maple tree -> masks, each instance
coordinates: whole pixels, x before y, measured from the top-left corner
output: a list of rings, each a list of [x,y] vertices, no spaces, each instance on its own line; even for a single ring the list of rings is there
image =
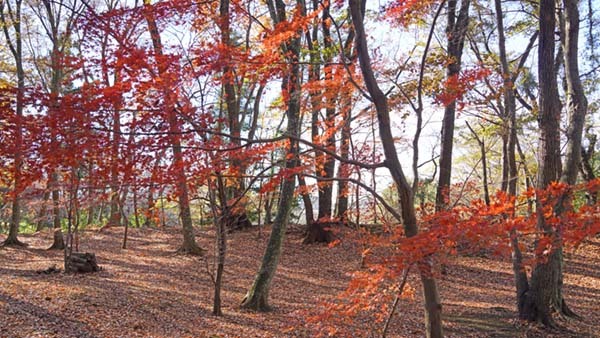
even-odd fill
[[[7,47],[0,50],[0,216],[11,220],[4,245],[21,244],[19,229],[32,224],[41,232],[52,217],[53,248],[63,248],[65,270],[72,270],[87,244],[85,227],[99,226],[110,237],[116,230],[122,237],[121,250],[138,250],[142,227],[181,228],[180,253],[202,256],[212,281],[213,314],[219,316],[230,309],[222,304],[231,300],[227,270],[237,268],[241,259],[237,239],[269,223],[267,246],[251,249],[257,268],[255,275],[248,271],[241,307],[261,311],[271,309],[273,289],[277,289],[286,250],[286,233],[301,227],[301,241],[318,255],[323,253],[314,243],[344,244],[356,235],[362,264],[344,293],[312,319],[319,334],[343,334],[342,326],[372,315],[384,337],[389,330],[398,304],[412,292],[416,274],[423,288],[424,332],[429,337],[442,337],[443,273],[453,260],[481,252],[512,258],[518,316],[554,327],[554,313],[577,317],[565,301],[563,254],[599,233],[594,127],[587,127],[589,146],[582,151],[585,116],[596,109],[585,96],[593,90],[579,70],[590,65],[581,61],[578,45],[580,15],[577,1],[523,3],[540,17],[525,11],[512,11],[514,4],[495,0],[493,9],[479,1],[388,1],[375,10],[366,0],[330,1],[173,0],[153,2],[21,1],[0,0],[2,39]],[[524,37],[525,48],[507,43],[507,36]],[[554,44],[556,31],[560,31],[560,54]],[[207,245],[204,233],[210,233],[215,243]],[[481,162],[481,181],[473,177]],[[560,123],[568,126],[563,138]],[[564,89],[558,82],[564,71]],[[319,267],[335,269],[333,262]],[[536,152],[540,165],[532,163]]]

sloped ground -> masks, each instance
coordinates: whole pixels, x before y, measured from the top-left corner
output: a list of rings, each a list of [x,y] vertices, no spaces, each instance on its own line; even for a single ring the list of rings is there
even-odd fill
[[[240,310],[238,305],[252,281],[260,262],[267,238],[265,228],[259,238],[257,229],[229,235],[227,263],[222,296],[224,316],[219,318],[211,315],[213,286],[208,270],[212,260],[175,254],[181,235],[174,229],[130,229],[128,249],[121,249],[123,229],[115,228],[102,231],[86,231],[80,238],[80,251],[95,252],[103,271],[89,275],[41,274],[37,272],[55,264],[62,269],[63,252],[44,250],[51,242],[50,231],[20,238],[30,245],[26,248],[0,248],[0,337],[292,337],[311,336],[303,327],[303,314],[315,310],[319,302],[330,299],[344,289],[349,278],[347,273],[357,268],[360,260],[355,247],[345,242],[334,248],[302,245],[300,232],[292,232],[287,237],[283,254],[270,297],[274,311],[264,314]],[[440,284],[444,306],[446,335],[453,337],[600,337],[600,239],[585,243],[577,252],[568,255],[565,293],[574,310],[584,318],[580,321],[560,321],[563,331],[549,332],[515,319],[511,268],[508,263],[473,257],[455,259]],[[422,312],[418,295],[414,301],[401,301],[389,332],[388,337],[423,337]],[[200,231],[197,239],[202,247],[214,250],[214,231]],[[418,289],[417,276],[411,276],[410,283]]]

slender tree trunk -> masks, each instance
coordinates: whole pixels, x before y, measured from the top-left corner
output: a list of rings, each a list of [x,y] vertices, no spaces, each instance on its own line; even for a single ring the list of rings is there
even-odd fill
[[[43,195],[41,208],[38,214],[36,228],[36,232],[42,231],[45,227],[48,227],[47,212],[47,203],[50,197],[50,190],[48,190],[50,186],[49,187],[49,183]]]
[[[482,167],[483,186],[484,190],[484,200],[486,205],[490,206],[490,199],[488,183],[487,170],[487,150],[485,144],[485,140],[481,137],[479,137],[475,131],[467,121],[466,123],[467,127],[471,132],[478,144],[480,148]]]
[[[140,228],[141,224],[140,223],[138,209],[138,193],[137,189],[138,189],[136,181],[134,181],[134,187],[132,192],[133,194],[133,202],[134,216],[135,224],[136,228]]]
[[[262,261],[261,266],[252,286],[242,301],[241,307],[261,311],[265,311],[270,308],[268,298],[271,282],[276,270],[280,256],[294,195],[296,175],[287,175],[283,182],[276,216]],[[297,139],[300,134],[300,109],[301,73],[298,61],[300,56],[300,40],[297,36],[282,44],[282,48],[286,55],[288,63],[288,71],[282,82],[282,92],[288,93],[286,114],[287,120],[287,133],[291,136],[286,154],[285,167],[281,170],[292,170],[299,165],[299,145]],[[286,21],[286,5],[280,0],[276,0],[269,5],[277,11],[272,13],[272,18],[275,24]]]
[[[380,137],[383,147],[386,163],[395,184],[400,201],[404,230],[407,237],[412,237],[418,234],[418,228],[414,202],[414,194],[410,185],[406,179],[398,157],[391,128],[391,124],[387,99],[378,84],[372,69],[363,23],[364,16],[360,0],[348,0],[356,36],[356,48],[363,77],[366,86],[376,108],[379,128]],[[426,337],[443,337],[441,313],[441,304],[435,280],[432,276],[431,261],[426,260],[419,262],[419,268],[425,304]]]
[[[516,105],[512,80],[513,75],[509,67],[506,51],[503,15],[501,0],[495,0],[495,6],[501,67],[503,79],[503,93],[504,102],[503,106],[505,115],[503,120],[508,122],[508,139],[504,142],[503,153],[503,173],[507,173],[503,185],[510,196],[516,196],[517,175],[516,152],[517,135],[516,130]],[[509,234],[512,248],[512,266],[515,279],[517,307],[519,314],[524,311],[524,303],[523,298],[529,288],[529,282],[524,267],[522,254],[519,245],[519,235],[516,230],[511,229]]]
[[[181,144],[181,126],[174,106],[166,106],[168,116],[167,121],[169,125],[169,131],[171,135],[171,143],[174,161],[173,168],[176,178],[176,186],[178,194],[178,198],[180,218],[182,225],[183,243],[179,250],[180,252],[197,255],[202,255],[204,250],[199,247],[196,242],[193,227],[189,202],[189,193],[185,171],[183,154]],[[151,5],[149,0],[144,0],[144,16],[148,25],[148,29],[152,39],[155,57],[160,59],[163,55],[163,50],[161,38]],[[174,105],[176,99],[169,88],[164,88],[164,98],[167,105]],[[164,75],[166,71],[163,66],[159,66],[158,71],[160,75]]]
[[[119,188],[119,168],[120,160],[119,151],[121,139],[121,128],[119,107],[115,107],[113,114],[113,136],[111,148],[111,180],[110,187],[111,191],[110,206],[110,217],[107,225],[108,227],[121,225],[121,212],[119,206],[119,199],[120,195]],[[118,81],[119,76],[115,75],[115,82]]]
[[[213,191],[209,191],[211,202],[211,208],[216,228],[217,260],[217,268],[214,280],[214,287],[213,314],[217,316],[222,316],[221,296],[221,292],[227,248],[227,237],[226,239],[228,225],[225,223],[233,220],[227,200],[224,183],[221,175],[218,172],[216,180],[217,185],[218,201],[219,199],[221,208],[220,212],[217,207],[217,199]]]
[[[159,214],[157,211],[156,201],[154,197],[156,186],[157,173],[159,168],[160,160],[164,154],[164,149],[157,158],[156,158],[148,187],[147,207],[145,213],[145,219],[144,226],[155,226],[160,223],[159,218]]]
[[[303,176],[298,174],[297,179],[298,177],[299,187],[301,188],[302,192],[301,194],[305,209],[305,216],[307,227],[308,228],[310,228],[310,225],[314,222],[314,218],[312,202],[310,196],[310,195],[306,190],[307,188],[305,180]]]
[[[6,41],[16,64],[17,88],[14,127],[13,176],[14,186],[12,204],[12,211],[8,236],[2,244],[6,246],[11,245],[21,246],[26,245],[18,240],[18,235],[21,218],[21,194],[24,189],[25,184],[22,177],[23,153],[23,121],[25,81],[25,72],[23,66],[22,37],[21,26],[21,14],[22,0],[16,0],[13,7],[6,6],[4,1],[0,2],[0,24],[5,34]],[[14,31],[14,37],[10,36],[9,28]],[[5,14],[5,8],[8,8],[9,20]]]
[[[349,172],[350,168],[346,163],[340,163],[338,173],[338,177],[342,178],[338,184],[338,188],[336,217],[340,219],[342,223],[347,223],[347,218],[346,213],[348,210],[348,196],[350,192],[348,182],[343,179],[351,177]],[[344,109],[343,116],[344,122],[341,133],[340,155],[344,160],[349,159],[351,130],[350,101],[348,105],[344,105],[343,109]],[[342,98],[343,102],[351,100],[348,98]]]
[[[265,217],[265,224],[272,224],[272,207],[274,198],[273,193],[269,192],[265,195],[264,205]]]
[[[351,85],[347,85],[342,88],[340,102],[340,108],[343,120],[340,144],[340,155],[344,161],[349,159],[351,139],[351,130],[352,94],[355,88]],[[338,191],[336,207],[336,216],[343,224],[348,223],[348,219],[346,213],[348,210],[348,204],[350,192],[348,183],[345,179],[350,177],[350,166],[343,161],[339,163],[338,176],[343,179],[338,182]],[[351,25],[344,48],[344,55],[346,59],[351,60],[356,56],[352,47],[355,35],[353,26]],[[354,72],[355,67],[354,62],[348,66],[350,73]]]
[[[231,58],[231,53],[224,53],[224,62],[222,82],[224,98],[226,104],[227,116],[229,131],[232,137],[231,141],[235,147],[241,147],[241,132],[240,95],[236,94],[236,75],[233,68],[233,61]],[[246,205],[242,198],[245,190],[243,175],[246,170],[246,165],[242,159],[233,152],[229,154],[229,164],[231,168],[236,168],[235,172],[234,184],[228,188],[228,197],[238,206],[230,211],[231,220],[227,222],[230,230],[249,228],[252,224],[248,217]],[[220,0],[219,15],[220,13],[219,24],[221,35],[221,43],[225,46],[233,48],[231,41],[229,0]]]
[[[446,33],[447,34],[448,54],[451,59],[447,67],[446,78],[451,79],[459,76],[463,51],[464,43],[468,27],[470,0],[462,0],[458,16],[457,13],[457,0],[451,0],[447,2],[448,9]],[[438,186],[436,192],[436,210],[441,210],[445,208],[449,197],[451,181],[452,161],[454,129],[456,106],[456,100],[454,100],[446,105],[442,124],[441,139],[441,147],[439,167],[439,175]]]
[[[597,141],[597,136],[593,134],[588,135],[589,143],[587,148],[582,147],[581,151],[581,155],[582,159],[581,161],[580,170],[584,180],[587,182],[593,181],[596,177],[592,163],[595,151],[595,145]],[[599,193],[597,192],[588,191],[586,194],[586,200],[589,205],[593,205],[597,202]]]
[[[333,191],[333,181],[329,179],[334,176],[335,158],[321,151],[315,151],[315,170],[317,178],[318,192],[318,214],[317,219],[307,225],[307,233],[303,242],[307,244],[319,242],[331,242],[334,237],[330,229]],[[335,133],[330,133],[329,129],[333,127],[335,119],[335,107],[336,99],[326,88],[321,89],[310,92],[311,111],[311,131],[312,141],[323,146],[329,150],[335,153]],[[321,80],[321,67],[323,67],[324,79],[331,81],[332,77],[331,55],[328,51],[331,47],[331,36],[327,20],[329,20],[329,4],[323,6],[321,30],[323,34],[323,42],[322,47],[319,43],[318,37],[319,27],[315,25],[312,32],[312,38],[307,32],[306,37],[310,51],[311,65],[309,69],[309,82],[316,82]],[[319,1],[313,0],[313,10],[318,10]],[[325,116],[323,120],[319,118],[324,107],[325,109]],[[326,135],[329,131],[329,135],[324,141],[321,135]],[[321,123],[323,127],[323,133],[319,131]],[[321,47],[326,51],[321,54]]]
[[[53,223],[54,234],[53,235],[53,243],[49,249],[53,249],[60,250],[64,249],[64,240],[62,230],[60,210],[59,182],[59,175],[56,171],[52,173],[52,185],[51,183],[52,189],[53,211],[54,220]]]

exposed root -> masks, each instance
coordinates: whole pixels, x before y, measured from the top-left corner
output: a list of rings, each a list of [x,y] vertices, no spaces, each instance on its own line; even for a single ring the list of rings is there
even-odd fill
[[[22,242],[16,238],[8,238],[0,244],[0,246],[5,247],[11,246],[20,247],[26,247],[29,245],[26,243]]]
[[[198,246],[181,246],[176,252],[179,254],[197,256],[204,256],[206,252],[206,250],[201,248]]]

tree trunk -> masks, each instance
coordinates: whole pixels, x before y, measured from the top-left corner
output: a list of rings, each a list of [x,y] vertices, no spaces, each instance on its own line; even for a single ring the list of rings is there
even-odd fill
[[[121,225],[121,213],[119,199],[120,195],[119,182],[120,181],[119,174],[119,165],[120,161],[119,156],[119,151],[121,139],[120,107],[114,107],[113,118],[113,137],[111,147],[111,180],[110,187],[111,191],[110,206],[110,216],[107,225],[109,227]],[[119,77],[116,73],[115,76],[115,82],[118,81]]]
[[[351,85],[347,85],[342,88],[340,102],[340,108],[343,120],[340,144],[340,155],[343,160],[349,159],[351,141],[351,130],[352,94],[355,88]],[[336,207],[336,217],[344,224],[348,224],[348,219],[347,215],[350,190],[348,182],[344,179],[350,178],[350,166],[342,161],[340,161],[338,175],[341,179],[338,183],[338,189]],[[344,57],[349,60],[355,58],[355,53],[352,47],[355,34],[353,26],[350,25],[348,35],[344,47]],[[353,63],[348,66],[350,74],[354,73],[355,65]]]
[[[457,17],[457,0],[451,0],[447,2],[448,9],[446,33],[447,34],[448,54],[451,60],[447,66],[446,79],[458,78],[461,68],[461,62],[463,51],[464,43],[468,27],[470,0],[462,0],[459,12]],[[452,162],[453,142],[455,118],[456,106],[456,100],[454,100],[446,105],[442,124],[441,139],[441,147],[439,167],[439,178],[436,193],[436,211],[446,208],[448,198],[450,193]]]
[[[345,179],[350,177],[348,164],[340,163],[338,175],[341,179],[338,184],[338,188],[336,217],[340,219],[342,223],[347,223],[347,217],[346,213],[348,209],[348,203],[349,187],[348,183]],[[343,102],[348,102],[348,105],[344,104],[343,110],[344,108],[343,116],[344,122],[341,133],[340,156],[344,159],[348,159],[350,151],[351,133],[350,104],[351,106],[350,98],[346,98],[342,98]]]
[[[304,177],[301,175],[297,175],[298,180],[300,188],[301,188],[302,192],[301,194],[305,209],[305,216],[307,227],[307,229],[310,229],[311,225],[314,221],[314,218],[312,202],[310,196],[310,195],[306,190],[306,183]]]
[[[138,190],[137,184],[135,179],[134,181],[134,185],[132,193],[133,193],[133,199],[134,219],[136,228],[140,228],[141,224],[140,223],[138,211]]]
[[[500,58],[503,80],[504,116],[503,121],[508,121],[508,139],[504,142],[503,153],[503,171],[506,175],[503,185],[510,196],[516,196],[517,175],[516,154],[516,114],[516,105],[512,80],[513,75],[510,69],[506,53],[505,38],[502,4],[500,0],[495,0],[495,5]],[[524,267],[522,254],[519,245],[519,233],[512,228],[509,234],[512,248],[512,266],[515,279],[517,307],[518,312],[522,313],[524,309],[524,304],[523,297],[529,289],[529,282]]]
[[[418,234],[418,229],[414,203],[414,195],[411,187],[406,179],[398,157],[391,128],[391,124],[387,99],[377,83],[372,68],[363,23],[363,13],[361,7],[361,0],[349,0],[349,4],[356,35],[356,48],[363,77],[366,86],[376,108],[380,135],[387,166],[393,179],[400,199],[401,211],[405,233],[407,237],[412,237]],[[426,337],[442,337],[441,304],[435,279],[432,277],[431,262],[425,260],[418,263],[423,290],[424,299],[426,332]]]
[[[49,199],[50,195],[49,184],[44,192],[44,193],[42,201],[42,205],[38,214],[36,228],[36,232],[42,231],[42,230],[50,225],[48,225],[47,214],[47,203]]]
[[[317,178],[318,196],[318,218],[307,224],[307,235],[302,243],[308,244],[319,242],[329,242],[334,237],[328,227],[331,216],[333,189],[333,182],[327,179],[333,177],[335,165],[335,160],[329,155],[321,151],[315,151],[315,170]],[[326,134],[334,121],[335,115],[335,99],[327,93],[327,89],[321,89],[310,92],[311,111],[311,135],[313,143],[321,145],[331,151],[335,152],[335,133],[331,133],[327,139],[321,141],[321,135]],[[316,82],[321,80],[321,61],[323,65],[324,80],[330,80],[332,76],[330,52],[322,53],[318,40],[318,26],[314,26],[311,38],[307,33],[307,39],[310,51],[311,65],[309,69],[309,82]],[[329,15],[329,4],[323,7],[323,22],[321,26],[323,34],[323,49],[327,51],[331,44],[331,35],[326,21]],[[320,114],[323,108],[323,102],[325,102],[325,121],[320,120]],[[318,7],[318,2],[313,0],[313,6],[316,11]],[[323,122],[323,133],[320,132],[318,125]]]
[[[578,174],[578,167],[581,162],[582,137],[587,109],[587,100],[580,77],[578,63],[579,10],[577,0],[564,0],[564,17],[565,21],[562,47],[563,45],[567,100],[567,105],[569,117],[569,124],[567,132],[567,143],[564,168],[561,178],[562,182],[572,186],[576,183]],[[558,288],[554,296],[554,306],[562,315],[576,317],[567,305],[562,295],[563,275],[563,267],[562,252],[559,252]],[[572,210],[572,194],[568,192],[559,199],[556,209],[556,215],[561,216],[564,212]],[[560,228],[557,233],[560,235]]]
[[[53,235],[53,243],[49,249],[63,250],[65,245],[62,230],[61,219],[60,214],[59,183],[59,175],[56,171],[52,173],[52,189],[53,211],[54,218],[53,225],[54,232]]]
[[[7,246],[12,245],[21,246],[26,245],[18,240],[18,235],[21,218],[21,194],[24,189],[24,183],[22,179],[23,152],[23,128],[22,123],[24,106],[25,76],[23,65],[22,39],[21,24],[21,10],[22,0],[15,0],[15,7],[8,7],[9,20],[7,20],[5,13],[5,1],[0,2],[0,25],[4,26],[4,30],[6,41],[16,64],[17,82],[16,109],[14,131],[14,140],[13,173],[14,187],[12,205],[12,211],[8,235],[2,245]],[[13,28],[14,38],[9,35],[9,28]]]
[[[163,92],[165,101],[167,105],[174,105],[165,107],[168,111],[168,116],[169,132],[171,135],[171,145],[174,159],[173,168],[176,179],[176,186],[178,194],[178,200],[180,212],[180,218],[182,225],[183,242],[178,251],[184,253],[196,255],[202,255],[204,250],[197,245],[195,238],[189,203],[189,193],[184,165],[184,161],[181,144],[181,130],[180,122],[176,114],[174,104],[177,98],[174,97],[169,88],[164,88]],[[144,0],[144,16],[148,25],[148,29],[152,39],[155,57],[159,58],[163,56],[163,49],[160,35],[154,15],[154,11],[151,7],[150,0]],[[158,71],[160,75],[165,75],[166,69],[160,65]]]
[[[468,122],[466,122],[467,127],[471,131],[480,148],[482,167],[483,186],[484,190],[484,200],[486,205],[490,206],[490,199],[488,183],[487,170],[487,158],[486,154],[487,152],[485,144],[483,137],[479,137],[475,130],[472,128]]]
[[[539,23],[540,30],[538,52],[539,102],[539,116],[538,120],[540,129],[539,150],[538,189],[543,190],[547,188],[550,183],[558,181],[561,170],[560,153],[560,108],[558,100],[558,92],[554,61],[555,46],[554,35],[556,23],[555,18],[555,0],[540,0]],[[542,211],[537,213],[537,226],[543,237],[550,240],[554,249],[548,254],[538,254],[536,258],[536,264],[532,272],[529,288],[525,295],[523,311],[520,316],[527,319],[540,322],[548,326],[554,326],[552,315],[553,310],[559,310],[556,297],[561,287],[562,241],[560,233],[550,224],[546,220]],[[538,211],[543,210],[543,206],[539,195],[535,206]]]
[[[240,99],[236,92],[236,75],[233,68],[233,61],[231,58],[231,53],[225,53],[223,63],[224,63],[222,81],[224,100],[226,104],[227,116],[226,120],[229,128],[229,132],[232,137],[230,142],[236,147],[241,147],[241,128]],[[230,219],[227,223],[230,231],[238,229],[250,228],[252,225],[247,213],[246,204],[242,198],[245,190],[245,185],[243,177],[246,170],[246,164],[236,153],[232,152],[229,155],[229,164],[231,168],[236,168],[235,172],[235,177],[232,177],[234,184],[228,188],[228,198],[236,203],[236,207],[230,210]],[[219,26],[221,33],[221,42],[224,46],[233,47],[231,41],[229,5],[229,0],[221,0],[219,10],[220,17]]]
[[[216,178],[218,198],[220,202],[220,213],[217,207],[217,199],[213,191],[210,191],[211,208],[216,229],[217,259],[217,269],[214,280],[214,287],[213,314],[217,316],[222,316],[221,296],[221,292],[226,254],[227,246],[227,237],[226,239],[228,225],[227,222],[231,221],[232,217],[225,192],[225,187],[221,176],[218,172]],[[227,0],[221,2],[222,6]]]
[[[242,307],[259,311],[266,311],[270,308],[268,298],[271,282],[277,267],[292,205],[294,199],[295,181],[296,175],[287,175],[283,182],[276,216],[259,271],[250,289],[242,301]],[[300,66],[298,62],[300,54],[300,40],[297,36],[282,44],[282,49],[286,52],[289,70],[282,82],[282,93],[288,93],[286,114],[287,120],[287,134],[291,136],[286,154],[285,166],[282,170],[292,170],[299,165],[299,145],[297,139],[300,134],[299,129],[301,78]],[[271,2],[271,7],[277,10],[271,14],[275,24],[286,21],[286,11],[284,1],[276,0],[274,6]]]

